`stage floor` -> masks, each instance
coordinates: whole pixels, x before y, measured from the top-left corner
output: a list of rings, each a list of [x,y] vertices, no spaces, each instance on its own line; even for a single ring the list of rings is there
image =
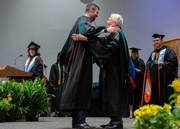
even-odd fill
[[[8,122],[0,123],[0,129],[71,129],[71,122],[72,118],[70,117],[40,117],[38,122],[28,122],[24,120],[18,120],[15,122]],[[109,122],[109,118],[107,117],[87,117],[86,121],[87,121],[88,124],[96,127],[97,129],[101,127],[99,126],[102,124],[107,124]],[[123,125],[124,129],[132,129],[133,125],[133,122],[136,120],[133,118],[134,119],[124,118],[123,119],[124,124]]]

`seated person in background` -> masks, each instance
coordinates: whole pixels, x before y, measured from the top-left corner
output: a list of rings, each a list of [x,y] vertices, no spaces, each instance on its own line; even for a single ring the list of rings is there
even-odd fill
[[[28,46],[28,58],[25,64],[24,71],[27,72],[31,73],[32,75],[31,79],[33,80],[37,78],[43,79],[43,67],[42,62],[39,56],[38,55],[37,51],[40,47],[40,46],[33,42],[31,42]]]

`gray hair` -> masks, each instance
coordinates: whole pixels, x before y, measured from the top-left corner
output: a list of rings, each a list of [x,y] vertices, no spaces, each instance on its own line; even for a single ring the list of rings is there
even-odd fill
[[[123,24],[123,20],[122,16],[118,14],[113,13],[111,14],[113,21],[117,21],[118,26],[121,27]]]
[[[91,8],[94,10],[96,10],[97,7],[99,11],[100,10],[99,6],[95,5],[97,4],[91,3],[89,4],[87,4],[85,12],[89,12]]]

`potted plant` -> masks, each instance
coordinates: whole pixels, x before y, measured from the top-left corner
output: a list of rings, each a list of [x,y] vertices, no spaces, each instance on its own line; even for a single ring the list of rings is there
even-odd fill
[[[4,122],[5,120],[5,115],[7,108],[7,103],[9,102],[5,97],[6,92],[3,84],[4,83],[0,83],[0,122]]]
[[[16,104],[13,104],[12,101],[13,100],[11,94],[8,94],[7,97],[7,102],[8,100],[6,111],[5,121],[16,121]]]
[[[7,104],[5,100],[6,99],[2,99],[1,101],[0,99],[0,122],[4,122],[5,120],[5,111],[6,113],[5,109]]]
[[[22,84],[22,83],[15,82],[15,80],[11,80],[11,81],[8,80],[3,83],[0,83],[0,96],[2,97],[6,97],[7,95],[12,98],[11,102],[9,103],[10,105],[9,104],[10,108],[8,112],[7,110],[6,120],[9,121],[15,121],[17,117],[18,118],[20,114],[26,113],[28,109],[28,107],[24,107],[22,104],[22,101],[23,103],[25,97],[24,94],[24,88]]]
[[[134,112],[135,119],[134,126],[135,129],[142,129],[146,128],[151,129],[179,129],[180,127],[180,80],[174,80],[170,86],[174,88],[176,92],[177,93],[172,94],[169,98],[170,99],[174,97],[175,99],[170,102],[170,104],[164,104],[164,106],[162,107],[158,105],[152,105],[154,104],[148,105],[144,105],[146,106],[141,107]],[[173,107],[170,105],[174,104],[174,106]]]
[[[8,93],[7,98],[3,98],[0,102],[0,112],[1,116],[0,114],[1,118],[0,116],[0,121],[3,121],[1,122],[5,121],[5,113],[8,117],[9,115],[9,111],[15,109],[16,107],[16,105],[11,103],[12,99],[10,93],[9,95]],[[15,114],[14,115],[15,117]]]
[[[24,94],[25,98],[23,102],[23,104],[24,106],[29,108],[29,110],[26,116],[26,120],[29,121],[38,121],[39,113],[40,115],[45,114],[47,114],[45,113],[50,112],[50,110],[47,105],[48,104],[47,102],[47,98],[49,95],[46,88],[44,88],[43,79],[42,80],[40,79],[36,79],[33,81],[23,81],[22,84],[24,87]]]

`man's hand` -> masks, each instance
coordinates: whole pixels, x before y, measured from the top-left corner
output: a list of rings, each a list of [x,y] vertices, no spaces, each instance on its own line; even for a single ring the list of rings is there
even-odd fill
[[[164,62],[158,62],[156,63],[160,65],[160,66],[164,65]]]
[[[120,32],[120,28],[117,26],[111,26],[107,28],[107,32],[112,33],[119,33]]]
[[[136,68],[135,67],[136,72],[141,72],[141,70]]]
[[[58,88],[57,87],[53,87],[53,90],[57,90]]]
[[[70,37],[72,37],[74,41],[86,41],[87,39],[87,37],[80,34],[72,34],[72,36]]]

